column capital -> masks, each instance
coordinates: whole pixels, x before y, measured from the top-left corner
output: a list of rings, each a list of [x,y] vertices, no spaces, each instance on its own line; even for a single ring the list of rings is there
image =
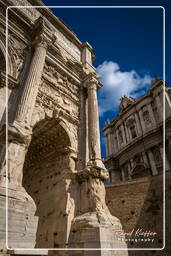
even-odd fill
[[[52,29],[43,18],[44,17],[40,17],[35,21],[34,28],[34,35],[33,45],[36,46],[40,46],[46,49],[47,49],[48,46],[55,42],[56,38],[56,37],[53,30]]]
[[[93,73],[89,73],[83,82],[84,87],[88,89],[89,90],[96,90],[102,87],[102,85],[98,79],[99,79],[99,77],[96,73],[92,72]]]

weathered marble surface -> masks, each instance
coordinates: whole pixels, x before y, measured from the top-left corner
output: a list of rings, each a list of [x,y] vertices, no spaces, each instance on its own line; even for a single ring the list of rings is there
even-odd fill
[[[16,16],[10,11],[9,29],[8,62],[9,66],[7,71],[8,75],[9,93],[8,110],[9,116],[7,125],[5,125],[5,113],[2,105],[0,131],[0,196],[3,213],[0,237],[5,249],[5,186],[8,181],[8,247],[13,249],[12,254],[18,254],[17,248],[52,248],[85,247],[117,247],[121,245],[113,238],[115,228],[122,228],[119,220],[111,215],[106,205],[105,198],[105,191],[103,180],[108,179],[108,173],[103,164],[100,151],[100,138],[98,112],[97,91],[101,86],[92,63],[94,56],[92,47],[87,43],[80,42],[73,32],[66,26],[47,9],[39,8],[23,9],[15,8]],[[0,66],[1,78],[0,85],[1,95],[0,102],[5,103],[5,81],[4,77],[5,69],[5,43],[4,22],[0,22],[0,32],[3,39],[0,45],[0,52],[3,62]],[[28,5],[36,4],[41,5],[41,1],[21,1],[9,0],[5,2],[0,0],[1,5],[19,4]],[[116,255],[114,252],[105,252],[99,251],[97,255]],[[66,255],[65,251],[48,252],[49,254]],[[5,138],[6,128],[8,132],[8,145],[5,144]],[[35,254],[38,252],[28,250],[27,254]],[[78,255],[92,255],[85,251]],[[116,254],[119,255],[127,255],[127,251]],[[94,239],[90,242],[90,238],[95,235]]]

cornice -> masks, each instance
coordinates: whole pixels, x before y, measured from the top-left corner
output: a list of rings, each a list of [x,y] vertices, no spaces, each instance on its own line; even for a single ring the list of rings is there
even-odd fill
[[[59,18],[55,16],[51,10],[48,7],[46,8],[45,9],[46,5],[44,5],[42,1],[36,0],[28,0],[27,2],[34,7],[35,6],[41,6],[44,8],[37,8],[39,13],[43,16],[55,27],[61,30],[69,39],[73,40],[76,45],[81,48],[82,43],[77,37],[73,31]],[[33,24],[35,19],[39,17],[33,17],[32,22],[28,17],[28,15],[23,12],[19,9],[18,8],[17,13],[18,15],[24,17],[25,21],[26,21]],[[6,2],[6,6],[13,5],[15,5],[13,1],[11,0],[7,0]],[[1,1],[3,0],[0,0]],[[23,5],[24,7],[24,4]]]
[[[131,105],[127,108],[114,119],[113,120],[110,124],[106,125],[102,130],[103,130],[103,132],[110,128],[114,127],[117,123],[118,122],[122,119],[123,121],[123,117],[127,115],[131,110],[135,109],[138,110],[140,109],[136,108],[141,102],[148,98],[151,98],[152,96],[153,91],[158,87],[163,85],[160,83],[156,83],[155,87],[154,88],[150,88],[147,94],[144,95],[133,104]],[[131,116],[131,113],[130,114]]]
[[[80,77],[74,72],[69,69],[66,65],[66,64],[59,60],[60,59],[55,58],[55,61],[53,57],[53,56],[50,55],[50,51],[49,54],[46,56],[46,60],[51,64],[55,66],[57,70],[58,70],[62,73],[60,74],[64,74],[66,75],[72,79],[73,79],[75,83],[79,86],[80,86],[80,84],[82,81]]]
[[[8,87],[9,89],[13,89],[17,87],[19,83],[16,79],[9,75],[8,74],[8,78],[6,77],[6,73],[2,71],[0,73],[0,88],[6,87],[6,79],[8,79]]]
[[[128,144],[126,145],[120,150],[116,153],[109,156],[105,159],[105,163],[106,163],[111,160],[115,158],[119,158],[123,155],[128,153],[126,152],[128,152],[132,149],[136,147],[136,145],[141,143],[141,141],[144,145],[145,141],[143,140],[149,141],[149,138],[151,138],[153,134],[155,136],[161,135],[161,133],[162,125],[158,126],[158,127],[154,129],[149,131],[133,140]],[[154,139],[153,142],[154,140],[154,145],[156,145],[156,141]]]
[[[102,87],[102,85],[100,81],[98,80],[99,78],[98,74],[96,72],[92,72],[88,74],[86,74],[86,76],[83,81],[83,83],[84,87],[88,89],[88,90],[91,89],[95,89],[97,90]]]

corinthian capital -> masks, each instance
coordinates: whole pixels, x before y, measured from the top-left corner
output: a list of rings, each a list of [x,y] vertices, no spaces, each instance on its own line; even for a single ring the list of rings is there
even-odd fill
[[[39,17],[35,22],[35,35],[33,43],[33,45],[38,46],[44,47],[45,49],[53,43],[56,39],[56,38],[54,34],[53,28],[48,24],[47,23],[42,17]]]
[[[100,83],[98,79],[99,79],[99,76],[97,74],[93,72],[93,73],[88,74],[88,75],[84,81],[84,87],[85,87],[89,90],[96,90],[101,87],[102,87],[102,84]]]
[[[48,39],[42,34],[41,34],[37,36],[36,37],[33,43],[35,47],[36,46],[39,46],[40,48],[40,46],[46,49],[47,49],[48,45]]]

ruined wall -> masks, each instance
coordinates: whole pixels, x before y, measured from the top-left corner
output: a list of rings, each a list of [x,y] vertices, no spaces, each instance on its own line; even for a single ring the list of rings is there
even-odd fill
[[[141,178],[133,181],[123,182],[113,184],[109,185],[106,185],[106,201],[109,208],[112,214],[120,219],[123,226],[125,232],[129,232],[133,230],[143,229],[144,232],[148,230],[156,232],[158,234],[154,238],[154,242],[128,242],[128,247],[146,247],[161,248],[163,241],[162,237],[163,237],[163,195],[163,175],[157,175],[159,176]],[[169,210],[171,207],[171,173],[166,171],[166,246],[165,253],[171,253],[171,223],[169,223]],[[129,256],[144,255],[144,251],[129,251]],[[157,251],[146,251],[145,255],[161,255],[161,251]]]

